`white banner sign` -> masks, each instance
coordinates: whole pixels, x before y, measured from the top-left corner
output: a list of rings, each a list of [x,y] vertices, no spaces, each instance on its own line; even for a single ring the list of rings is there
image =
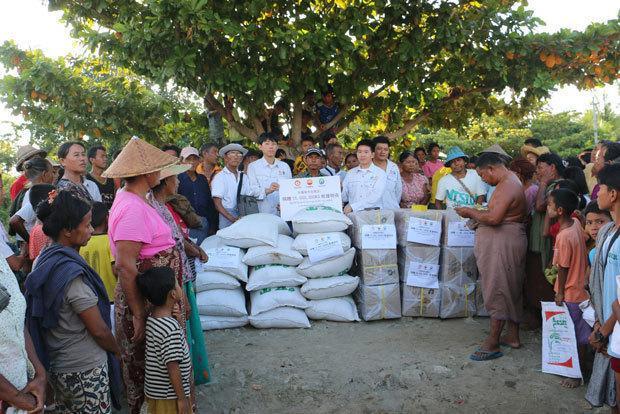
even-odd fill
[[[438,281],[439,265],[426,263],[415,262],[411,261],[409,265],[409,270],[407,276],[406,285],[431,289],[438,289],[439,285]]]
[[[341,182],[339,176],[331,176],[329,177],[316,177],[279,180],[279,186],[280,212],[283,220],[290,221],[293,217],[300,209],[311,206],[328,206],[338,211],[342,212]]]
[[[212,267],[237,267],[239,264],[239,259],[240,249],[237,247],[223,246],[221,247],[205,249],[205,253],[207,253],[208,257],[208,262],[203,264]]]
[[[542,344],[542,371],[546,373],[554,374],[572,378],[582,378],[580,367],[575,332],[573,322],[566,306],[558,306],[553,302],[541,302],[542,308],[543,331]]]
[[[441,234],[441,221],[435,221],[414,217],[409,217],[409,224],[407,234],[407,241],[417,243],[436,246],[439,246]]]
[[[464,221],[457,221],[455,222],[450,222],[448,225],[447,246],[469,247],[473,247],[475,242],[475,232],[469,229]]]
[[[313,239],[308,241],[308,257],[311,263],[316,263],[332,257],[342,256],[344,253],[340,238],[333,235],[318,235]]]
[[[395,225],[391,224],[383,224],[379,225],[362,225],[362,249],[396,249],[397,242]]]

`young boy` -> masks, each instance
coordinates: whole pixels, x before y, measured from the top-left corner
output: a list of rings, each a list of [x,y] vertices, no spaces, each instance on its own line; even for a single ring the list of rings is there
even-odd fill
[[[113,270],[114,259],[111,254],[109,238],[107,234],[108,210],[105,204],[100,202],[93,202],[91,225],[94,231],[87,245],[80,249],[80,254],[91,267],[98,273],[102,280],[107,291],[110,302],[114,303],[114,294],[117,282],[117,278]]]
[[[301,154],[295,159],[292,173],[296,176],[306,172],[307,168],[305,161],[305,156],[309,149],[315,147],[315,143],[314,139],[310,136],[306,136],[301,138]]]
[[[599,230],[608,223],[612,221],[609,211],[603,210],[600,209],[597,201],[591,201],[584,210],[582,215],[585,217],[585,225],[584,230],[589,238],[586,245],[588,251],[589,263],[592,264],[596,253],[596,242]]]
[[[168,267],[154,267],[138,275],[136,282],[142,295],[155,306],[146,323],[145,380],[144,388],[149,414],[165,414],[170,413],[189,414],[191,410],[189,401],[190,389],[191,361],[187,342],[184,331],[178,321],[173,315],[173,310],[183,298],[183,292],[176,279],[173,270]]]
[[[549,197],[547,208],[547,213],[550,218],[555,218],[561,227],[557,236],[554,249],[553,264],[559,270],[555,285],[555,301],[558,306],[565,304],[573,321],[579,353],[580,367],[584,367],[584,357],[591,333],[591,329],[584,319],[579,304],[589,299],[589,295],[585,288],[587,279],[586,270],[587,265],[585,239],[579,220],[571,217],[572,213],[578,208],[579,200],[578,195],[567,189],[558,189],[552,191]],[[581,383],[580,379],[566,378],[561,382],[564,387],[573,388],[578,387]]]

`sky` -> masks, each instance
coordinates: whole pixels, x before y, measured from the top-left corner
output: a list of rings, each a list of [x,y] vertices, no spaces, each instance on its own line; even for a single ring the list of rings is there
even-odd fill
[[[12,38],[21,48],[42,49],[49,57],[56,57],[68,54],[79,54],[84,51],[70,36],[70,31],[59,20],[62,12],[49,12],[43,0],[3,0],[0,18],[0,43]],[[565,27],[581,31],[592,22],[602,22],[618,17],[619,4],[617,0],[530,0],[528,7],[533,10],[535,15],[545,21],[546,25],[537,30],[551,33]],[[546,108],[554,113],[571,110],[582,112],[591,108],[593,98],[600,103],[608,101],[616,112],[620,112],[620,103],[619,84],[617,84],[589,91],[579,91],[576,87],[568,86],[553,92]],[[21,117],[13,117],[0,102],[0,133],[9,131],[6,121],[19,122]],[[21,137],[21,142],[28,137]]]

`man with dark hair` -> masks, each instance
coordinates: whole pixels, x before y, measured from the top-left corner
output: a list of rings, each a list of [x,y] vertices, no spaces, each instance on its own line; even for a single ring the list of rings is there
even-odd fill
[[[326,150],[326,154],[327,162],[325,166],[321,171],[323,175],[328,176],[339,176],[342,182],[346,175],[346,171],[342,170],[342,166],[344,151],[341,144],[337,143],[327,144]]]
[[[537,138],[529,138],[524,141],[524,145],[528,145],[535,148],[542,147],[543,145],[541,141]]]
[[[279,201],[279,180],[292,178],[291,170],[287,164],[275,158],[275,156],[278,146],[277,138],[271,133],[264,133],[259,136],[259,147],[263,154],[261,158],[249,164],[247,170],[247,175],[249,187],[246,195],[255,196],[258,200],[258,204],[259,212],[279,215],[278,207]]]
[[[428,145],[427,156],[428,158],[422,167],[422,170],[429,180],[432,180],[434,173],[445,166],[439,159],[440,147],[436,142],[432,142]]]
[[[177,146],[173,144],[167,144],[163,146],[162,146],[161,150],[171,155],[176,157],[180,157],[181,150],[182,149]]]
[[[386,173],[373,163],[375,145],[373,141],[368,139],[361,139],[356,146],[359,166],[352,169],[347,173],[343,182],[342,198],[345,205],[344,212],[348,214],[353,211],[358,211],[366,209],[379,209],[383,207],[383,202],[382,198],[385,191],[387,180]]]
[[[196,169],[196,172],[205,176],[207,179],[210,185],[214,176],[221,171],[222,168],[218,165],[218,152],[219,150],[216,144],[212,143],[205,143],[200,148],[201,162]]]
[[[324,175],[321,170],[323,163],[324,165],[325,156],[324,152],[321,148],[311,147],[306,153],[304,157],[304,161],[307,167],[305,172],[295,177],[298,178],[305,178],[325,176]]]
[[[316,120],[315,121],[317,126],[320,131],[324,131],[327,130],[326,125],[332,121],[339,113],[339,105],[337,101],[336,103],[333,87],[328,86],[326,90],[322,92],[322,100],[316,104],[315,112],[316,116]]]
[[[107,152],[105,147],[101,145],[90,147],[87,154],[89,162],[91,165],[91,171],[87,175],[87,179],[95,183],[99,189],[101,195],[102,201],[107,209],[109,210],[112,206],[117,188],[116,187],[113,179],[106,178],[102,177],[102,173],[108,166]]]
[[[395,210],[400,208],[400,204],[402,193],[402,181],[399,168],[395,163],[389,160],[390,140],[384,136],[378,136],[373,139],[373,143],[375,144],[375,155],[373,161],[375,165],[385,171],[387,179],[385,191],[383,195],[383,199],[382,208],[390,210]]]
[[[334,144],[338,143],[336,135],[331,129],[320,134],[318,140],[322,148],[324,149],[330,144]]]
[[[489,203],[486,211],[468,207],[458,207],[454,210],[462,217],[474,220],[477,224],[475,243],[475,254],[480,276],[485,307],[490,315],[490,333],[481,346],[470,356],[471,360],[484,361],[501,357],[500,342],[516,349],[520,347],[519,327],[522,317],[523,281],[527,248],[527,241],[525,223],[527,215],[527,206],[524,192],[519,178],[511,171],[507,169],[502,158],[497,153],[482,153],[478,159],[478,172],[483,181],[492,186],[496,186],[495,194]],[[505,337],[501,338],[502,331],[506,323],[508,332]]]
[[[298,175],[303,173],[306,171],[307,167],[304,161],[304,157],[309,149],[315,147],[315,142],[312,136],[305,136],[301,138],[301,154],[295,158],[293,172],[292,170],[293,175]]]

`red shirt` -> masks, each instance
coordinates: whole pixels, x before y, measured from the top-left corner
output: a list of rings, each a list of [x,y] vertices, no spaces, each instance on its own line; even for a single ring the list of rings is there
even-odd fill
[[[13,183],[10,188],[10,195],[11,201],[13,201],[24,187],[28,181],[28,180],[24,174],[21,174]]]
[[[43,248],[47,246],[51,242],[47,235],[44,234],[41,223],[37,222],[31,231],[29,241],[29,256],[30,260],[34,261],[38,256]]]

